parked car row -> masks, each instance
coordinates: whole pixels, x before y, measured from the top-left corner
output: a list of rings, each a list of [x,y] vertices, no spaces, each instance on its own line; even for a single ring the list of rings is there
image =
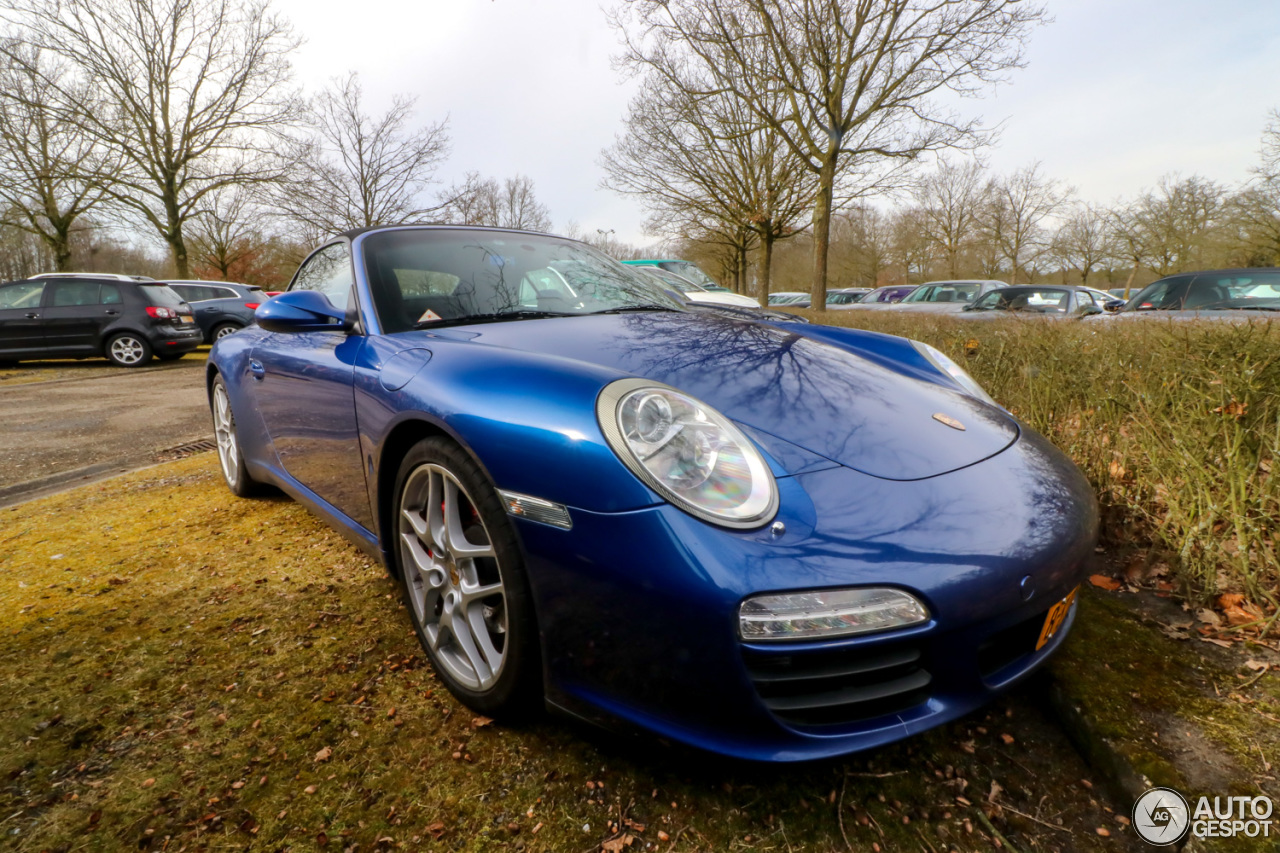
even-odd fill
[[[0,363],[49,358],[105,358],[120,367],[144,366],[154,357],[163,360],[176,359],[200,346],[235,332],[254,322],[254,311],[269,295],[257,286],[220,282],[194,281],[159,281],[143,276],[89,273],[43,273],[24,280],[0,284]]]

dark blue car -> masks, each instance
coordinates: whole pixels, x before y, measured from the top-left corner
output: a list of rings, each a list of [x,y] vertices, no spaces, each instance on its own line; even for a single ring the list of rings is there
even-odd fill
[[[227,282],[194,280],[186,281],[181,280],[165,282],[189,304],[206,343],[214,342],[222,337],[236,332],[251,324],[254,320],[254,313],[260,304],[269,298],[261,287]]]
[[[348,232],[311,254],[284,293],[257,309],[258,325],[217,341],[209,360],[208,383],[222,469],[233,492],[248,496],[265,483],[281,487],[382,562],[400,583],[414,629],[444,683],[473,710],[509,718],[546,706],[608,726],[641,729],[716,752],[759,760],[792,761],[842,754],[893,741],[967,713],[1037,668],[1059,646],[1076,616],[1074,596],[1096,537],[1097,512],[1090,486],[1065,456],[995,403],[954,363],[929,346],[879,333],[689,311],[645,277],[577,241],[502,229],[401,227]]]

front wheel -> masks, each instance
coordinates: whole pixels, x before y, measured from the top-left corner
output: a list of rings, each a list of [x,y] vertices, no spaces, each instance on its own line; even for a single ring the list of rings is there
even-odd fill
[[[541,665],[533,605],[515,532],[486,476],[464,451],[446,438],[434,437],[415,444],[401,464],[396,483],[396,548],[404,599],[419,640],[448,689],[471,708],[488,716],[514,718],[529,716],[541,700]]]
[[[105,357],[114,364],[123,367],[139,367],[149,362],[152,356],[152,349],[149,343],[142,336],[132,333],[123,333],[114,336],[107,343],[105,349]]]
[[[235,421],[224,378],[219,374],[214,380],[211,393],[211,406],[219,461],[226,482],[230,490],[239,497],[250,497],[263,493],[267,488],[251,477],[245,465],[238,441]]]

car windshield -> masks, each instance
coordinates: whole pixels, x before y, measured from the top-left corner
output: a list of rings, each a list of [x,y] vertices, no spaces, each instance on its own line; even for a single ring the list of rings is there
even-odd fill
[[[1280,310],[1280,273],[1259,272],[1235,274],[1197,274],[1194,278],[1168,279],[1155,282],[1129,301],[1124,311],[1181,310],[1193,311],[1204,310]]]
[[[827,304],[849,304],[857,302],[861,297],[862,294],[855,293],[833,292],[827,294],[826,300]]]
[[[704,289],[680,276],[657,267],[637,267],[645,273],[655,276],[680,292],[686,294],[694,294],[705,292]]]
[[[980,290],[979,284],[947,282],[929,285],[923,285],[913,291],[901,301],[905,303],[915,303],[924,302],[935,303],[958,302],[971,302]]]
[[[564,239],[514,232],[474,230],[405,229],[372,233],[362,243],[366,272],[377,312],[386,333],[458,324],[633,310],[684,310],[679,302],[664,292],[660,284],[581,243]]]
[[[697,266],[691,262],[685,261],[663,261],[659,267],[692,281],[705,289],[711,289],[722,290],[719,286]]]
[[[977,301],[972,308],[976,311],[989,310],[1000,310],[1035,313],[1064,313],[1069,309],[1070,291],[1048,288],[1010,288],[990,292]]]

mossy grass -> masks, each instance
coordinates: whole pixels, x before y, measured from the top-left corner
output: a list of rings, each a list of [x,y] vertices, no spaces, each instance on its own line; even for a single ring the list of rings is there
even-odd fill
[[[289,499],[239,500],[224,488],[213,454],[204,454],[0,511],[0,678],[6,689],[0,721],[0,847],[17,850],[538,850],[580,853],[632,839],[629,851],[846,850],[995,850],[993,830],[1020,851],[1139,849],[1098,792],[1080,781],[1089,771],[1026,694],[1014,694],[985,711],[895,746],[842,762],[764,767],[721,761],[645,738],[624,742],[568,722],[544,717],[519,728],[486,723],[458,703],[432,678],[386,573]]]
[[[799,311],[814,321],[906,336],[932,344],[963,365],[992,396],[1070,455],[1095,485],[1104,511],[1104,538],[1112,543],[1152,542],[1165,554],[1185,595],[1203,600],[1222,592],[1242,592],[1261,605],[1276,606],[1280,579],[1280,322],[1174,322],[1156,319],[1126,321],[1103,317],[1084,321],[978,320],[880,310]]]

